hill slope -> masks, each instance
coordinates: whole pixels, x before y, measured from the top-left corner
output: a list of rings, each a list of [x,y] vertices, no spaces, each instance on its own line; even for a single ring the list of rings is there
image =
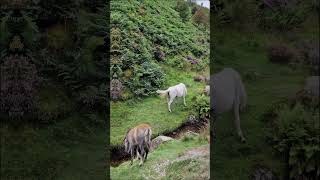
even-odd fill
[[[192,98],[198,94],[205,85],[193,81],[193,76],[197,74],[208,74],[209,70],[208,63],[209,53],[209,31],[192,23],[191,19],[185,22],[180,18],[179,14],[175,9],[175,1],[163,1],[159,3],[155,1],[141,1],[133,0],[126,4],[116,1],[111,2],[111,14],[112,32],[117,35],[117,40],[112,42],[117,48],[113,49],[114,53],[111,58],[111,72],[124,86],[121,99],[125,101],[111,102],[111,145],[121,145],[123,137],[127,129],[143,122],[149,122],[154,129],[154,135],[169,131],[177,127],[186,120],[187,116],[192,113],[191,104]],[[166,100],[155,95],[156,89],[165,89],[180,82],[185,83],[188,89],[187,103],[188,107],[183,107],[181,100],[179,98],[172,106],[173,112],[169,113],[167,109]],[[164,59],[158,59],[155,55],[158,51],[165,54]],[[187,57],[194,59],[194,64],[187,60]]]

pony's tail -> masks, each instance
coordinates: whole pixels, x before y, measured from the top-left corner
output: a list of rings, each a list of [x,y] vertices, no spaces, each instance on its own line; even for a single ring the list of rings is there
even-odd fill
[[[162,96],[168,96],[169,89],[168,91],[168,89],[166,90],[158,90],[155,92]]]
[[[148,149],[152,148],[151,147],[151,145],[152,131],[150,127],[149,129],[147,129],[145,136],[145,141],[148,146]]]

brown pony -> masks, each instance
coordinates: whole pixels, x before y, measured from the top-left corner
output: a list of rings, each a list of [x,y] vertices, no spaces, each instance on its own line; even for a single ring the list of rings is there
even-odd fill
[[[151,147],[151,139],[152,133],[151,126],[148,124],[141,124],[129,130],[128,130],[124,139],[125,151],[131,155],[131,165],[132,165],[134,157],[136,152],[139,159],[142,161],[138,164],[141,165],[146,161],[148,153]]]

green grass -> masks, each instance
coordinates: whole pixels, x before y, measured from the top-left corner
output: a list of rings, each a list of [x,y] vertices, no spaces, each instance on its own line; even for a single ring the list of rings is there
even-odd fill
[[[208,145],[206,141],[200,139],[202,138],[196,137],[185,141],[179,140],[173,140],[161,145],[156,149],[153,152],[149,153],[147,161],[139,168],[139,160],[134,160],[132,165],[130,165],[130,161],[125,162],[118,167],[111,167],[110,171],[112,180],[129,179],[135,180],[142,179],[178,179],[185,178],[194,179],[191,177],[195,177],[199,176],[198,172],[208,172],[209,164],[205,164],[194,159],[188,159],[180,161],[173,162],[172,164],[168,164],[163,168],[166,172],[166,176],[162,178],[159,174],[155,169],[156,166],[159,167],[159,164],[165,163],[166,161],[170,161],[175,160],[184,154],[187,150],[204,145]],[[193,171],[188,171],[189,169],[193,169]]]
[[[241,127],[247,140],[247,144],[242,144],[236,136],[235,129],[233,125],[233,117],[231,113],[224,113],[216,122],[217,137],[214,147],[212,151],[214,159],[214,179],[221,179],[231,180],[240,179],[249,179],[249,176],[252,171],[252,167],[257,164],[264,165],[270,168],[281,178],[284,174],[284,170],[285,164],[281,157],[275,156],[270,145],[266,143],[265,137],[267,132],[264,129],[266,125],[261,120],[261,115],[271,103],[277,100],[291,96],[303,86],[303,81],[307,75],[306,70],[299,68],[294,70],[285,65],[271,64],[267,59],[265,51],[265,47],[268,42],[275,39],[281,35],[275,35],[259,33],[254,34],[225,31],[224,33],[216,32],[217,41],[221,42],[217,48],[216,52],[217,62],[213,73],[217,72],[224,67],[231,67],[237,70],[242,76],[248,96],[248,108],[246,112],[240,114],[241,122]],[[245,73],[256,72],[260,74],[256,80],[250,80],[245,78]],[[250,46],[248,42],[255,42],[256,46]]]
[[[186,84],[188,93],[186,99],[187,107],[184,107],[182,98],[177,98],[171,106],[172,112],[170,113],[167,108],[167,99],[156,95],[145,98],[142,100],[137,100],[137,99],[120,102],[111,102],[111,120],[110,124],[111,130],[111,139],[110,141],[111,145],[121,145],[125,134],[129,128],[131,128],[141,123],[150,123],[153,129],[153,136],[172,130],[180,126],[186,119],[190,113],[193,113],[191,106],[192,102],[192,98],[201,92],[201,90],[205,87],[205,83],[200,83],[193,81],[193,76],[196,75],[196,72],[190,72],[179,70],[163,65],[162,67],[166,75],[166,80],[165,84],[161,89],[166,89],[170,86],[175,85],[181,82]]]

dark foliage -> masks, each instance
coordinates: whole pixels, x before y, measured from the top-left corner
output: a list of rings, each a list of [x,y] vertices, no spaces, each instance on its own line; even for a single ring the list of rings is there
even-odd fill
[[[34,64],[32,64],[28,58],[21,56],[15,55],[6,57],[1,64],[1,89],[0,93],[1,95],[0,104],[0,108],[1,112],[5,113],[11,118],[15,119],[15,118],[19,119],[28,114],[33,114],[36,110],[36,100],[35,95],[38,89],[37,86],[40,79],[37,73],[37,70]]]
[[[159,47],[157,47],[155,53],[154,51],[154,55],[156,59],[156,60],[161,61],[163,61],[165,57],[165,53],[162,51],[161,50]]]
[[[290,180],[301,179],[319,179],[319,163],[320,149],[318,145],[320,141],[319,127],[319,106],[314,106],[314,104],[302,105],[300,103],[302,99],[298,99],[293,105],[288,105],[288,101],[279,102],[271,105],[267,114],[264,114],[265,120],[268,120],[268,134],[267,138],[269,143],[273,146],[274,150],[282,156],[286,157],[284,159],[289,168],[288,177]]]
[[[284,31],[299,27],[306,18],[310,9],[306,4],[301,1],[297,0],[290,0],[292,1],[284,0],[263,0],[262,5],[259,12],[260,22],[260,26],[265,29],[278,29],[276,30]]]
[[[294,51],[288,46],[284,44],[279,43],[275,43],[270,45],[267,47],[267,54],[269,61],[273,62],[274,63],[289,63],[292,59],[294,56]]]

